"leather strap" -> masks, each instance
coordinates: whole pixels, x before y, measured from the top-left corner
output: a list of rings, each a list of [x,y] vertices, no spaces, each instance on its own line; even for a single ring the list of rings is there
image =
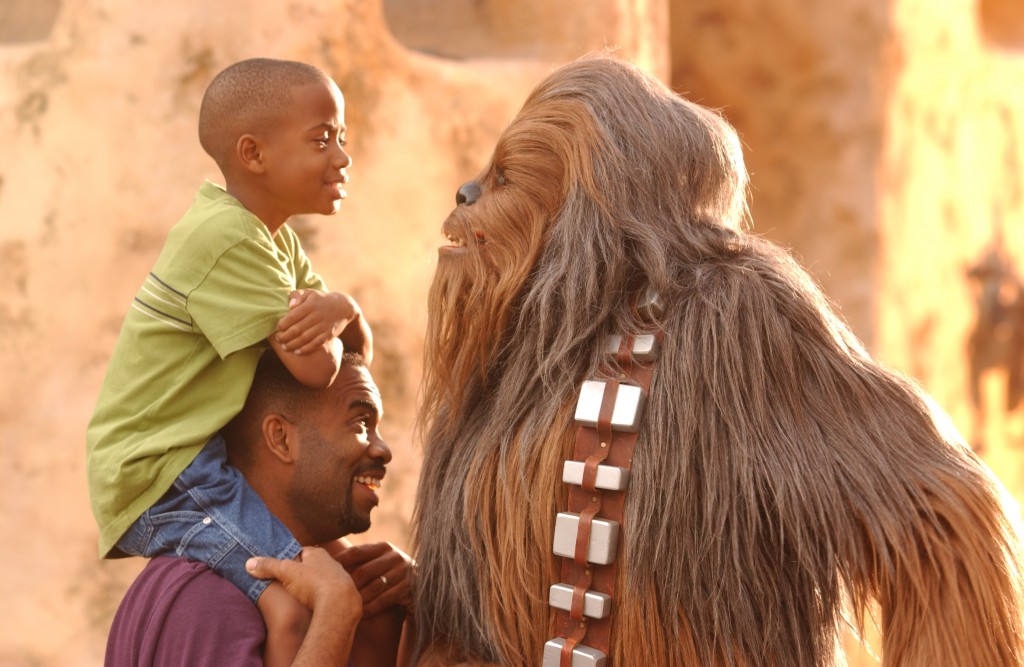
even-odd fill
[[[582,489],[591,494],[589,503],[579,513],[579,517],[574,557],[575,564],[586,567],[593,519],[601,511],[602,495],[596,488],[595,484],[598,464],[607,458],[612,438],[611,419],[619,385],[618,381],[608,381],[605,385],[597,423],[597,429],[602,445],[596,453],[587,457],[585,465]]]
[[[603,365],[599,374],[606,379],[596,428],[578,427],[573,459],[584,463],[582,485],[570,485],[568,497],[568,511],[579,515],[579,526],[573,558],[562,558],[560,582],[574,587],[570,611],[557,610],[555,617],[555,634],[565,638],[560,655],[559,667],[571,667],[572,649],[583,643],[608,655],[614,606],[611,614],[603,619],[593,619],[582,616],[586,591],[604,593],[614,598],[618,557],[609,565],[590,564],[586,561],[593,519],[598,518],[619,522],[620,528],[620,541],[624,538],[622,526],[626,491],[612,491],[595,488],[598,465],[610,465],[630,470],[637,434],[611,430],[611,418],[620,382],[641,386],[644,394],[648,393],[654,369],[654,362],[643,363],[636,360],[632,353],[635,336],[623,336],[614,357],[616,363]]]

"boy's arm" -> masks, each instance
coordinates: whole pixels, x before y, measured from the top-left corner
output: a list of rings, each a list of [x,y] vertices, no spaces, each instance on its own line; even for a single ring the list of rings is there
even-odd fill
[[[403,624],[406,618],[406,610],[399,606],[394,606],[369,618],[363,618],[357,627],[350,654],[352,663],[361,667],[393,667],[399,663],[399,651],[402,638]]]
[[[309,289],[300,289],[293,293],[289,301],[289,311],[278,323],[277,337],[283,349],[304,354],[314,350],[331,338],[340,337],[346,351],[360,353],[368,365],[372,360],[372,331],[359,306],[353,298],[341,292],[325,292]]]
[[[298,560],[281,560],[270,558],[253,558],[248,561],[247,568],[254,577],[279,579],[289,593],[313,612],[309,628],[293,663],[295,667],[309,665],[343,665],[349,660],[356,629],[362,614],[361,598],[350,577],[323,549],[305,547]]]
[[[411,637],[405,637],[405,647],[402,643],[404,632],[411,632],[411,619],[406,618],[412,607],[412,579],[415,568],[415,562],[400,549],[386,542],[353,546],[343,538],[323,546],[350,574],[362,597],[363,605],[363,617],[357,629],[352,649],[352,662],[361,667],[389,667],[407,664],[412,643]]]
[[[341,359],[344,350],[342,341],[337,338],[333,338],[308,353],[300,354],[284,349],[276,334],[270,334],[267,340],[274,351],[291,374],[301,383],[312,388],[324,388],[330,386],[339,371]]]
[[[342,331],[339,335],[346,351],[360,353],[367,365],[371,364],[373,355],[372,334],[371,328],[360,310],[355,317]]]

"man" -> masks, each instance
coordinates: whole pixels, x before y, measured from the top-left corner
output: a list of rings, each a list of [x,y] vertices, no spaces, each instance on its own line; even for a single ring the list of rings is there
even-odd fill
[[[225,430],[229,459],[274,514],[304,547],[299,559],[290,562],[266,558],[251,559],[247,567],[255,577],[279,579],[291,594],[312,610],[307,633],[293,665],[357,665],[395,665],[404,616],[411,599],[410,577],[412,562],[405,554],[385,543],[351,547],[340,537],[369,529],[371,511],[378,503],[376,492],[392,454],[377,430],[383,413],[379,393],[360,355],[346,354],[336,380],[329,389],[311,389],[295,381],[274,354],[262,356],[244,408]],[[179,558],[153,558],[125,595],[113,622],[107,646],[106,666],[220,665],[254,667],[262,664],[261,649],[266,631],[258,611],[241,591],[202,565]],[[213,520],[208,517],[196,518],[198,527]]]

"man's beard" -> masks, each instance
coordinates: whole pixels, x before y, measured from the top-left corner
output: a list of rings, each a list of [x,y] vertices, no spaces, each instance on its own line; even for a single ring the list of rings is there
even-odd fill
[[[291,511],[305,527],[316,543],[326,542],[345,535],[366,532],[370,526],[370,517],[357,511],[353,504],[352,494],[353,476],[358,473],[353,469],[345,470],[349,477],[341,483],[336,479],[325,478],[325,474],[316,457],[306,455],[298,465],[287,494],[287,498]],[[309,452],[322,451],[331,446],[317,437],[317,442]],[[316,437],[308,433],[306,437]]]
[[[345,492],[343,496],[344,499],[337,522],[337,526],[342,535],[355,534],[365,532],[370,528],[371,521],[368,515],[361,515],[353,508],[352,493],[352,488],[353,480],[349,479]]]

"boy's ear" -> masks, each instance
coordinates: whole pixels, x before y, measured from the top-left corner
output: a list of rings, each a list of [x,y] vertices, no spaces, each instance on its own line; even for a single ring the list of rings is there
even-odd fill
[[[236,144],[236,154],[242,166],[250,172],[259,174],[265,172],[264,156],[262,144],[258,138],[251,134],[243,134],[238,140]]]
[[[263,438],[262,444],[270,454],[284,464],[293,464],[299,456],[296,429],[284,416],[274,413],[265,416],[262,422],[261,431]]]

